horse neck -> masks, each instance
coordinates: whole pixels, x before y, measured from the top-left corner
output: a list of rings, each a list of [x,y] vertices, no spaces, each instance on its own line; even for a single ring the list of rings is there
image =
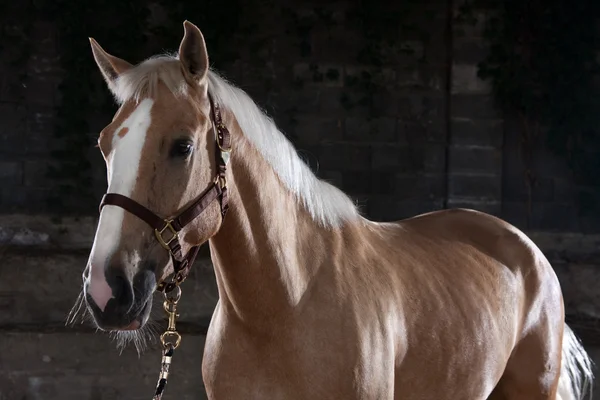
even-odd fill
[[[221,306],[230,314],[235,315],[245,323],[269,330],[274,321],[289,317],[295,307],[308,290],[311,280],[322,265],[327,265],[338,234],[337,230],[320,227],[294,196],[283,184],[273,169],[241,133],[238,128],[232,131],[235,145],[230,162],[228,180],[230,203],[229,211],[219,232],[210,240],[211,254],[216,274]]]

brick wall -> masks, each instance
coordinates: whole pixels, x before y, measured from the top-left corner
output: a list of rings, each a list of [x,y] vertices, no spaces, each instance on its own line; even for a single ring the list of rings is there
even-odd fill
[[[52,148],[52,131],[54,123],[55,109],[59,96],[57,89],[63,75],[60,66],[56,37],[52,22],[35,21],[30,32],[33,44],[30,57],[26,64],[25,71],[15,62],[21,58],[23,50],[17,46],[3,45],[0,55],[0,205],[5,213],[20,210],[35,210],[46,206],[45,201],[51,188],[44,180],[43,170],[50,158],[49,152]],[[15,21],[14,29],[22,29]]]
[[[477,15],[479,24],[472,26],[457,24],[453,25],[452,58],[452,79],[450,103],[449,177],[449,193],[448,206],[453,207],[463,207],[472,208],[498,215],[502,215],[502,155],[504,131],[503,115],[494,107],[491,86],[477,77],[477,64],[486,57],[486,46],[483,39],[481,22],[485,15]]]
[[[67,315],[81,288],[81,271],[86,263],[96,226],[95,218],[64,218],[60,223],[48,217],[0,216],[0,241],[3,266],[0,270],[0,400],[34,399],[55,400],[145,399],[150,397],[156,380],[160,358],[159,346],[156,335],[150,343],[150,348],[139,357],[130,346],[121,355],[112,337],[94,331],[88,323],[65,326]],[[567,318],[596,362],[600,362],[600,344],[597,321],[600,316],[600,297],[597,290],[600,267],[600,235],[567,234],[528,232],[530,236],[551,260],[561,283],[565,299]],[[183,342],[175,357],[166,399],[205,399],[200,369],[205,335],[218,295],[212,266],[205,249],[183,286],[183,294],[179,308],[180,316],[178,327],[183,336]],[[156,295],[153,316],[162,328],[166,327],[160,296]]]
[[[298,148],[301,155],[319,176],[332,181],[354,197],[369,217],[378,220],[392,220],[446,207],[471,207],[504,217],[527,231],[552,261],[561,282],[569,315],[584,315],[593,322],[600,318],[600,300],[597,295],[599,238],[600,222],[596,216],[582,218],[574,186],[565,163],[541,147],[535,162],[541,178],[534,191],[533,215],[527,219],[527,200],[522,163],[519,156],[519,127],[512,118],[495,109],[489,85],[477,78],[476,64],[487,54],[480,23],[473,26],[448,24],[446,2],[430,2],[409,19],[418,26],[417,33],[402,35],[390,48],[384,65],[376,67],[360,60],[359,53],[365,48],[366,36],[348,20],[349,1],[295,3],[291,10],[274,1],[266,1],[253,40],[260,44],[258,51],[240,46],[238,61],[216,66],[264,107]],[[81,274],[95,229],[96,203],[91,201],[80,208],[90,217],[53,221],[48,200],[56,185],[44,175],[56,143],[52,135],[61,94],[57,87],[68,75],[60,65],[61,43],[54,21],[32,20],[30,35],[37,40],[31,50],[24,77],[14,63],[22,49],[8,44],[0,50],[0,247],[3,265],[0,269],[0,399],[146,399],[151,394],[159,362],[158,346],[139,358],[131,348],[119,355],[111,338],[94,332],[86,325],[66,328],[63,323],[80,287]],[[167,397],[186,399],[205,398],[199,371],[205,330],[217,298],[210,261],[204,257],[194,269],[194,274],[186,283],[182,314],[184,341],[176,359]],[[94,193],[98,201],[105,188],[105,169],[100,155],[90,147]],[[596,360],[600,362],[595,322],[575,328]],[[113,117],[101,111],[90,116],[91,138]],[[308,20],[306,31],[299,36],[293,18]],[[148,56],[163,50],[148,41]],[[361,88],[365,74],[370,77],[370,92]],[[112,43],[97,38],[110,53]],[[545,229],[587,233],[547,233]],[[365,104],[365,93],[373,93]]]
[[[225,65],[215,65],[234,82],[248,91],[274,118],[318,175],[333,182],[357,199],[366,214],[375,220],[392,220],[446,207],[469,207],[499,215],[522,228],[595,232],[600,230],[600,216],[580,217],[582,205],[577,202],[578,187],[573,184],[565,163],[540,146],[536,163],[541,178],[534,190],[532,214],[528,219],[524,169],[519,154],[519,126],[495,108],[489,85],[477,78],[477,63],[486,56],[486,46],[481,34],[483,14],[475,26],[448,22],[446,4],[432,2],[413,12],[408,20],[417,27],[416,33],[399,35],[397,41],[386,48],[385,65],[375,67],[361,60],[360,52],[369,46],[362,31],[348,17],[351,2],[339,1],[320,7],[310,2],[297,2],[293,8],[285,8],[278,1],[265,2],[268,8],[259,12],[261,23],[254,34],[258,51],[240,46],[238,59]],[[35,38],[25,72],[13,65],[22,50],[5,46],[0,54],[0,212],[44,212],[51,209],[48,198],[57,185],[44,174],[51,159],[50,150],[58,145],[52,134],[56,120],[56,107],[60,100],[59,83],[68,76],[60,65],[60,38],[52,21],[35,20],[31,25],[30,37]],[[88,201],[78,207],[85,213],[95,214],[96,203],[106,186],[103,161],[91,145],[98,130],[110,120],[111,114],[100,112],[90,115],[91,132],[81,132],[89,136],[95,201]],[[301,36],[297,32],[293,18],[303,18],[307,27]],[[150,55],[162,50],[153,47],[151,39],[145,46]],[[365,73],[369,78],[369,89],[363,87]],[[110,51],[112,43],[100,41]]]

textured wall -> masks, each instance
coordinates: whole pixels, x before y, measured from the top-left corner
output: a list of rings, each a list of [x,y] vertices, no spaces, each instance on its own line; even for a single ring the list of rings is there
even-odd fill
[[[469,207],[500,215],[524,230],[527,226],[527,196],[519,150],[520,127],[494,107],[489,86],[478,78],[476,64],[484,58],[487,50],[481,35],[481,24],[471,27],[448,24],[446,2],[426,2],[431,13],[417,12],[408,20],[419,28],[411,34],[403,34],[389,47],[385,65],[373,66],[359,56],[368,46],[367,35],[348,20],[349,1],[321,2],[315,1],[295,2],[291,13],[276,1],[264,1],[269,7],[256,13],[261,19],[251,38],[261,44],[259,53],[240,46],[236,62],[215,66],[244,89],[271,114],[315,171],[355,197],[369,217],[379,220],[397,219],[445,207]],[[95,217],[68,218],[58,222],[48,215],[50,194],[57,191],[55,182],[46,176],[51,150],[58,146],[52,135],[61,98],[60,83],[70,76],[61,66],[61,41],[55,22],[36,17],[27,23],[13,17],[14,29],[30,24],[27,35],[34,39],[24,71],[13,64],[24,50],[9,42],[0,47],[0,282],[0,400],[60,400],[148,399],[154,387],[160,358],[156,341],[151,350],[139,358],[131,347],[120,356],[111,338],[94,332],[88,325],[64,327],[65,318],[77,295],[95,227]],[[600,231],[599,215],[582,218],[574,187],[565,163],[541,148],[535,162],[542,179],[534,191],[533,213],[528,233],[550,258],[562,283],[568,313],[576,328],[596,362],[600,362],[597,322],[600,317],[600,299],[598,295],[600,237],[588,233]],[[175,359],[166,398],[204,399],[200,370],[204,333],[218,295],[209,259],[201,259],[185,285],[181,313],[184,342]],[[106,184],[103,161],[91,144],[88,155],[94,169],[91,183],[96,199],[78,206],[77,212],[94,215]],[[113,115],[100,111],[90,116],[89,144]],[[292,17],[306,19],[308,26],[300,35]],[[154,46],[150,36],[147,57],[165,49]],[[112,51],[111,41],[98,38],[107,51]],[[90,101],[94,102],[98,93],[90,93]],[[579,233],[547,233],[556,230]],[[163,318],[157,306],[157,320]],[[365,75],[370,79],[365,90]]]
[[[291,9],[276,1],[267,2],[265,8],[254,13],[260,20],[251,36],[258,50],[240,45],[235,52],[236,60],[215,66],[248,92],[267,110],[299,149],[300,153],[319,175],[337,184],[358,200],[367,215],[380,221],[401,218],[444,207],[469,207],[500,215],[522,228],[592,232],[600,230],[600,215],[581,216],[582,207],[575,196],[579,189],[573,185],[564,162],[540,148],[535,162],[541,178],[534,189],[531,226],[527,227],[527,193],[519,148],[519,126],[495,109],[489,85],[477,78],[477,64],[487,53],[481,34],[482,26],[448,25],[446,3],[428,2],[397,23],[415,25],[411,32],[399,32],[394,41],[382,50],[384,65],[375,66],[361,55],[373,45],[368,33],[351,19],[351,2],[333,2],[326,7],[313,2],[296,2]],[[61,40],[55,23],[38,18],[31,22],[27,35],[33,39],[24,71],[14,64],[25,50],[7,43],[0,52],[0,212],[43,212],[52,208],[48,198],[58,185],[46,176],[51,150],[59,144],[52,136],[61,97],[59,84],[70,75],[61,67]],[[98,131],[111,120],[111,113],[99,111],[89,116],[91,130],[80,134],[89,136],[89,158],[93,167],[94,199],[81,204],[73,198],[79,212],[95,214],[97,200],[105,188],[104,164],[93,144]],[[155,47],[149,35],[147,57],[165,49]],[[108,51],[117,46],[114,38],[99,41]],[[89,67],[101,82],[90,55]],[[389,13],[401,14],[397,6],[389,5]],[[91,91],[89,98],[94,102],[98,92]],[[107,90],[99,83],[95,91]],[[176,49],[179,42],[173,42],[170,49]],[[17,30],[20,21],[13,21]]]
[[[156,380],[160,357],[159,347],[155,336],[150,349],[139,358],[133,348],[128,348],[120,355],[115,343],[108,335],[94,332],[89,324],[65,326],[66,317],[80,290],[82,270],[86,263],[96,223],[93,218],[78,219],[68,218],[57,224],[47,217],[0,217],[0,243],[9,244],[1,251],[2,267],[0,271],[0,400],[63,400],[148,399]],[[600,277],[600,235],[534,233],[530,235],[551,261],[560,279],[565,299],[569,321],[596,362],[600,362],[600,342],[597,323],[600,313],[600,299],[596,285]],[[189,399],[204,398],[200,367],[205,333],[218,296],[211,263],[204,253],[183,286],[183,294],[179,309],[181,313],[179,327],[183,335],[183,343],[174,360],[173,371],[166,398]],[[161,298],[157,294],[153,315],[163,329],[166,323],[160,306]]]

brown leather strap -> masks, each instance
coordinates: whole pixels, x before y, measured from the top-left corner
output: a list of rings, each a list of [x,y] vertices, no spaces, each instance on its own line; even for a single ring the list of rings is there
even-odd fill
[[[200,246],[193,246],[189,251],[184,259],[180,262],[174,261],[174,274],[173,281],[168,283],[163,281],[157,286],[157,290],[162,291],[167,293],[173,290],[177,286],[185,280],[189,273],[192,267],[199,252]]]
[[[180,230],[192,221],[198,216],[215,200],[222,194],[222,189],[217,183],[213,183],[201,197],[182,212],[173,221],[173,225],[176,230]]]
[[[212,113],[214,124],[214,128],[216,129],[218,146],[221,150],[226,151],[231,151],[231,136],[227,128],[223,123],[221,114],[219,106],[213,101],[212,96],[209,95],[209,99],[211,106]]]
[[[231,134],[223,122],[219,106],[213,100],[211,96],[209,96],[217,138],[217,147],[216,151],[219,156],[217,158],[217,169],[218,177],[221,181],[219,182],[226,182],[226,173],[227,161],[223,157],[224,153],[230,152],[232,143],[231,138]],[[221,205],[222,217],[224,218],[229,207],[228,197],[228,193],[226,184],[222,184],[221,189]],[[230,157],[228,153],[226,157]]]
[[[139,203],[127,197],[117,193],[107,193],[102,198],[99,209],[101,211],[104,206],[111,205],[120,207],[133,214],[151,226],[153,229],[160,230],[165,226],[165,221],[147,208]]]

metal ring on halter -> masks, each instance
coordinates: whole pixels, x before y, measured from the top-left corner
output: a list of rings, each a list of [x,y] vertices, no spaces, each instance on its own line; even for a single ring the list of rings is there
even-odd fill
[[[165,301],[175,305],[177,304],[181,297],[182,292],[180,287],[175,285],[174,289],[169,292],[165,292],[164,295]],[[167,312],[171,312],[168,309]]]
[[[165,331],[160,337],[163,347],[166,348],[170,346],[174,348],[172,349],[177,349],[180,344],[182,339],[180,334],[176,331]]]

